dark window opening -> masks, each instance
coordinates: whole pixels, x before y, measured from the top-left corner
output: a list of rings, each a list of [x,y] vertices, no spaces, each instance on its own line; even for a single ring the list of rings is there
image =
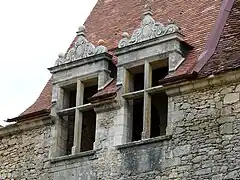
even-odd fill
[[[75,114],[70,114],[72,115],[68,115],[66,121],[67,119],[67,135],[66,150],[66,155],[67,155],[71,154],[73,145],[74,137],[74,130],[75,118]]]
[[[64,88],[64,109],[69,108],[75,107],[76,105],[76,95],[77,93],[76,84],[73,85],[66,88]]]
[[[142,90],[144,89],[144,66],[142,65],[140,66],[139,66],[132,68],[128,69],[128,70],[130,74],[130,79],[126,80],[130,82],[130,92]]]
[[[84,90],[84,102],[83,103],[85,104],[90,103],[88,99],[98,92],[98,86],[96,85],[92,85],[94,86],[85,87]]]
[[[76,92],[77,94],[76,88],[75,90],[71,90],[69,93],[69,107],[75,107],[76,105]]]
[[[134,91],[137,91],[145,89],[144,88],[144,73],[137,73],[139,74],[134,74],[134,78],[133,76],[134,82]]]
[[[166,133],[167,122],[168,106],[168,98],[165,92],[157,94],[156,94],[152,96],[151,111],[151,134],[150,132],[151,137],[155,137],[163,135],[167,134]]]
[[[81,152],[91,150],[93,150],[93,145],[95,141],[95,137],[96,121],[96,114],[94,110],[93,109],[88,111],[83,112],[83,116],[82,133],[81,148]]]
[[[110,71],[110,76],[111,78],[115,78],[117,75],[117,68],[115,64],[112,63],[114,62],[109,62],[108,67],[108,68]]]
[[[163,67],[155,69],[152,70],[152,88],[153,86],[157,86],[159,85],[158,81],[164,78],[168,75],[168,66],[164,67]]]
[[[137,99],[133,100],[133,116],[132,123],[133,121],[132,126],[132,141],[136,141],[141,140],[141,136],[143,129],[143,99]]]

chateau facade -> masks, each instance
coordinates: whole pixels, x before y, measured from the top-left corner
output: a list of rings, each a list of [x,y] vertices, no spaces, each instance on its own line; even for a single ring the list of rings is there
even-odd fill
[[[218,180],[225,179],[240,179],[240,39],[240,0],[187,0],[166,1],[158,0],[149,2],[137,0],[99,0],[83,26],[79,27],[75,38],[67,51],[59,55],[55,63],[49,70],[53,75],[34,104],[19,116],[6,121],[16,123],[0,128],[0,179],[89,180],[131,180],[206,179]]]

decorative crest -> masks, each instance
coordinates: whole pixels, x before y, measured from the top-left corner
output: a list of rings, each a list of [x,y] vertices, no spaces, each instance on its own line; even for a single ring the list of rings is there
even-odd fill
[[[152,16],[153,14],[151,7],[148,3],[144,8],[144,17],[141,23],[141,24],[140,28],[136,29],[133,33],[131,37],[132,38],[127,37],[127,33],[125,32],[123,33],[122,38],[119,43],[117,47],[121,48],[134,44],[148,40],[166,35],[174,33],[179,31],[179,27],[173,23],[169,23],[169,24],[165,26],[161,23],[155,22],[155,21]]]
[[[73,42],[72,46],[65,55],[61,54],[60,53],[59,57],[55,63],[55,67],[56,66],[69,62],[77,60],[82,59],[93,56],[99,54],[107,52],[107,48],[101,44],[104,44],[102,43],[98,43],[102,45],[100,45],[96,47],[90,42],[86,39],[85,34],[85,28],[84,26],[80,26],[77,32],[77,37],[76,41]],[[103,42],[103,40],[99,40],[102,42]]]
[[[56,61],[54,66],[57,66],[63,64],[65,61],[64,57],[64,53],[59,53],[58,58]]]

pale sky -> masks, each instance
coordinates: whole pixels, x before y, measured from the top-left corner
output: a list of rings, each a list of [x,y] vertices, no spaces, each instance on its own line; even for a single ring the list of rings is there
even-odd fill
[[[17,116],[32,104],[36,99],[51,76],[47,69],[53,65],[60,52],[65,52],[75,36],[75,33],[80,25],[83,24],[89,14],[98,0],[14,0],[0,0],[0,68],[0,124],[4,124],[3,120]]]

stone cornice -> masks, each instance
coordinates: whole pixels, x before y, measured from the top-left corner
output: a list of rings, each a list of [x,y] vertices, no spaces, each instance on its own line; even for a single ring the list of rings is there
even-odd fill
[[[48,115],[48,116],[38,118],[26,121],[19,122],[14,124],[12,124],[2,128],[0,128],[0,137],[8,136],[12,135],[25,131],[35,129],[41,127],[50,125],[54,124],[54,123],[51,116]]]
[[[64,63],[60,65],[49,68],[48,69],[51,73],[55,73],[61,71],[67,70],[72,68],[82,66],[86,64],[93,63],[104,59],[105,60],[112,61],[112,55],[109,54],[105,52],[106,53],[102,53],[91,57],[87,57],[83,59],[79,60],[71,61]]]
[[[116,55],[118,55],[118,56],[123,54],[138,50],[140,49],[140,50],[144,48],[149,47],[162,43],[167,42],[172,40],[176,40],[182,42],[183,42],[184,36],[178,32],[173,32],[175,33],[168,34],[164,36],[157,37],[153,39],[149,39],[148,41],[143,41],[133,44],[119,48],[115,50]]]
[[[185,81],[183,82],[165,85],[162,86],[161,91],[167,91],[165,92],[169,95],[167,96],[172,96],[184,93],[188,93],[195,90],[206,88],[213,86],[217,86],[230,83],[239,82],[240,80],[240,69],[237,70],[228,72],[216,75],[211,75],[205,78],[198,79]]]

